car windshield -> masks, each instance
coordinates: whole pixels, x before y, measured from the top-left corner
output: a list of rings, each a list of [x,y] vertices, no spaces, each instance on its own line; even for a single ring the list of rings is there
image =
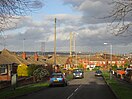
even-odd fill
[[[95,72],[97,73],[102,73],[102,72],[98,70],[98,71]]]
[[[84,71],[80,70],[74,70],[73,73],[82,73]]]

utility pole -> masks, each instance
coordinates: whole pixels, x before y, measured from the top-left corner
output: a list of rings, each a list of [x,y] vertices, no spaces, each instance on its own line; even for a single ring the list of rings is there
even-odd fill
[[[74,51],[76,54],[76,33],[73,34],[74,40]]]
[[[45,55],[45,42],[41,42],[41,50],[42,56]]]
[[[55,17],[55,21],[54,30],[54,66],[56,66],[56,19]]]
[[[77,69],[77,64],[78,64],[77,60],[77,56],[76,45],[76,35],[78,34],[74,33],[74,50],[76,63],[76,67]]]
[[[72,41],[73,35],[71,31],[70,36],[70,57],[72,57]]]

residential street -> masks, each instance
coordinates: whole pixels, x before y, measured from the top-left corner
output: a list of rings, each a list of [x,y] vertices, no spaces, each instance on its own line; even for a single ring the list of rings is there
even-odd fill
[[[55,87],[47,88],[43,90],[24,96],[17,98],[18,99],[116,99],[116,98],[112,92],[110,91],[108,87],[105,83],[102,77],[96,77],[94,76],[94,72],[86,72],[84,78],[82,79],[75,79],[71,81],[69,81],[69,85],[66,87]]]

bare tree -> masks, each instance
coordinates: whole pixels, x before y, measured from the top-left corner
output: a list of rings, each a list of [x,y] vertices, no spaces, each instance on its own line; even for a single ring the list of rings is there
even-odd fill
[[[109,25],[112,26],[113,33],[116,35],[120,35],[123,34],[132,35],[132,0],[113,0],[112,5],[113,3],[113,9],[109,17],[110,18],[112,19],[112,23]]]
[[[20,18],[17,16],[21,16],[26,15],[27,12],[32,11],[32,9],[39,8],[41,8],[43,5],[41,1],[39,0],[0,0],[0,31],[2,31],[8,26],[10,22],[12,22],[13,19]]]

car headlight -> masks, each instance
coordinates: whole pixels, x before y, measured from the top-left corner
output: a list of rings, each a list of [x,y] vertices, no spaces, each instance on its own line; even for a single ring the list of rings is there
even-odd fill
[[[76,75],[74,72],[73,75]]]

